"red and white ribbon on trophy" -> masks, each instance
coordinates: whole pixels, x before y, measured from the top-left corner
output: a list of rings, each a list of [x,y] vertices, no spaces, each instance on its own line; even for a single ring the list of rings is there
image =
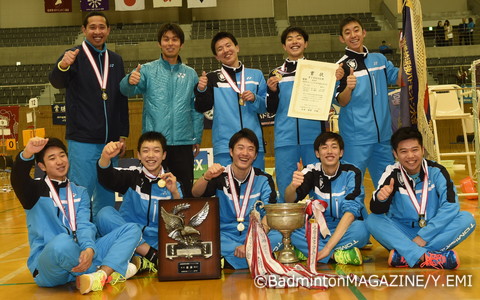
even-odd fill
[[[307,208],[311,213],[305,215],[309,220],[312,215],[316,217],[313,223],[308,222],[307,227],[307,236],[309,236],[309,254],[308,269],[301,264],[295,264],[293,267],[284,265],[275,259],[272,255],[272,251],[268,237],[261,223],[259,212],[254,208],[250,215],[250,223],[246,239],[246,256],[251,274],[253,279],[259,276],[275,276],[279,279],[295,278],[299,285],[307,288],[320,289],[327,289],[328,277],[338,277],[338,275],[323,274],[316,271],[316,258],[318,247],[318,233],[325,234],[330,234],[323,213],[325,209],[326,202],[314,200],[307,204]],[[318,280],[321,276],[326,280]],[[308,280],[299,280],[303,278]],[[267,280],[267,287],[269,287]]]

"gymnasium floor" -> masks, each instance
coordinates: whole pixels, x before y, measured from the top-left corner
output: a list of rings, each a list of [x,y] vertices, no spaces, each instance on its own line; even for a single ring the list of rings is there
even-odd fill
[[[480,299],[480,253],[480,236],[475,232],[456,248],[461,260],[461,264],[458,270],[413,269],[388,268],[387,264],[388,252],[375,242],[373,249],[362,251],[366,261],[363,266],[348,266],[338,267],[334,264],[318,265],[318,271],[331,274],[357,274],[362,280],[355,285],[347,286],[340,281],[331,281],[335,286],[324,291],[301,288],[269,289],[256,287],[247,270],[223,270],[221,279],[211,280],[167,282],[159,282],[153,273],[144,273],[136,276],[124,283],[120,283],[114,286],[107,285],[102,292],[97,292],[86,295],[80,295],[75,288],[74,283],[55,288],[41,288],[36,285],[26,266],[29,250],[25,220],[25,213],[12,191],[0,194],[0,299],[100,299],[242,299],[351,299]],[[461,199],[461,208],[474,214],[477,224],[480,220],[478,213],[478,204],[476,200]],[[461,172],[451,174],[456,184],[467,175]],[[372,186],[367,177],[366,184],[367,195],[371,194]],[[365,279],[379,279],[384,281],[370,281],[374,286],[366,286]],[[0,190],[3,185],[5,180],[0,177]],[[385,286],[385,282],[390,283],[390,287]]]

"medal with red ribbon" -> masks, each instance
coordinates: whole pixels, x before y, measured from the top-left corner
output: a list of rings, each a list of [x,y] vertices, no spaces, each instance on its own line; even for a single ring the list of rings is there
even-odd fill
[[[240,89],[238,86],[235,79],[235,81],[234,81],[225,69],[224,67],[221,68],[221,72],[224,76],[227,81],[227,82],[233,90],[239,94],[239,105],[245,105],[243,98],[242,100],[242,95],[246,88],[245,77],[245,72],[243,64],[242,67],[241,74]]]
[[[50,195],[52,199],[55,204],[62,212],[64,216],[67,220],[72,231],[74,241],[77,242],[77,238],[76,231],[77,230],[76,223],[76,215],[74,202],[73,193],[70,188],[70,184],[68,181],[66,188],[67,203],[68,211],[68,216],[59,196],[50,179],[46,175],[45,181],[50,191]]]
[[[402,165],[400,165],[401,174],[406,187],[407,193],[412,203],[418,214],[419,218],[418,225],[422,228],[427,225],[426,218],[426,207],[428,200],[428,170],[427,163],[424,158],[422,162],[422,166],[424,173],[424,177],[422,191],[421,200],[419,205],[415,192],[410,185],[407,178],[407,174]],[[415,188],[415,181],[414,186]]]
[[[164,180],[159,177],[165,173],[163,168],[157,176],[152,175],[143,165],[142,170],[147,177],[152,180],[152,181],[157,179],[158,177],[159,179],[157,183],[157,184],[160,188],[164,188],[166,185],[166,184],[165,180]]]
[[[240,206],[240,198],[238,193],[237,193],[233,171],[230,164],[228,165],[225,171],[227,172],[228,180],[230,188],[235,211],[238,224],[236,229],[240,232],[245,231],[245,225],[243,224],[245,216],[246,210],[253,187],[254,179],[255,176],[253,166],[251,168],[241,207]],[[241,183],[239,187],[239,191],[241,194]]]
[[[96,64],[92,55],[85,41],[83,41],[82,45],[83,49],[87,56],[94,71],[100,86],[102,93],[102,99],[106,101],[108,98],[108,96],[106,92],[106,88],[108,79],[109,67],[109,56],[108,51],[105,51],[105,57],[103,69],[103,74],[101,74],[99,69]]]

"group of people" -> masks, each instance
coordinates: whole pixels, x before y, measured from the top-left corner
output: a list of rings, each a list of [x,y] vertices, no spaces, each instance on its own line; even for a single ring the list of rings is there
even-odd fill
[[[271,72],[267,81],[260,70],[247,68],[237,59],[240,49],[236,38],[229,32],[218,32],[211,41],[211,52],[222,65],[220,69],[197,76],[195,71],[183,63],[179,55],[184,42],[184,33],[178,25],[169,23],[161,26],[158,35],[161,54],[159,59],[137,67],[125,76],[121,57],[108,49],[106,42],[110,29],[107,18],[100,12],[91,12],[85,18],[82,29],[86,39],[82,44],[63,53],[49,76],[53,86],[67,89],[67,147],[57,138],[32,138],[18,155],[12,171],[12,187],[27,213],[31,251],[28,266],[38,286],[54,286],[74,281],[81,293],[102,290],[106,283],[114,284],[147,269],[154,272],[162,252],[158,245],[159,201],[189,197],[219,197],[221,253],[223,266],[236,269],[247,268],[245,241],[249,224],[249,215],[258,199],[265,204],[302,201],[307,196],[322,203],[324,217],[330,234],[318,241],[318,253],[309,253],[304,228],[292,233],[292,243],[303,255],[316,255],[316,260],[325,264],[331,260],[341,264],[363,264],[360,248],[367,244],[371,233],[390,253],[389,266],[452,268],[458,267],[458,257],[452,249],[473,231],[476,223],[470,214],[460,212],[455,188],[444,167],[423,158],[422,136],[415,128],[402,128],[392,135],[386,85],[400,83],[400,71],[380,53],[370,53],[363,43],[366,32],[359,20],[349,16],[340,23],[339,42],[346,44],[345,55],[337,61],[335,102],[341,106],[339,122],[341,135],[326,130],[325,122],[287,116],[297,64],[304,56],[310,36],[300,27],[289,27],[281,34],[281,43],[287,55],[285,62]],[[143,132],[137,144],[137,155],[142,165],[125,169],[115,167],[119,156],[124,152],[129,129],[127,96],[143,94]],[[193,158],[198,152],[203,130],[203,113],[213,109],[212,141],[214,152],[214,164],[193,184]],[[264,171],[265,150],[259,114],[267,112],[275,113],[275,163],[277,189],[271,175]],[[370,204],[372,214],[368,215],[364,202],[363,176],[368,168],[376,189]],[[274,252],[282,247],[280,232],[270,229],[263,221]],[[42,180],[33,180],[28,173],[35,161],[46,174]],[[113,191],[123,194],[123,202],[118,212],[114,207]]]
[[[454,29],[449,20],[446,20],[443,22],[439,20],[435,29],[435,44],[437,47],[446,46],[453,46],[454,42]],[[466,18],[463,18],[461,23],[458,26],[458,37],[459,41],[458,45],[473,45],[473,37],[475,25],[473,18],[469,16],[468,23]]]

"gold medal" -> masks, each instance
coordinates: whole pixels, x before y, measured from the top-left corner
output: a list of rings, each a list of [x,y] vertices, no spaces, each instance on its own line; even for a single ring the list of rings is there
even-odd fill
[[[279,79],[280,81],[283,77],[282,74],[279,73],[278,70],[274,70],[273,73],[273,75]]]
[[[237,228],[238,231],[241,232],[245,230],[245,225],[242,223],[238,223]]]
[[[102,99],[105,100],[109,99],[108,98],[108,96],[106,92],[104,90],[102,94]]]
[[[420,225],[418,226],[422,228],[425,227],[427,225],[426,220],[422,217],[421,217],[418,223]]]
[[[165,180],[161,179],[157,182],[157,184],[160,188],[164,188],[166,185],[166,184]]]
[[[243,106],[245,104],[243,98],[240,97],[239,100],[239,105]]]

